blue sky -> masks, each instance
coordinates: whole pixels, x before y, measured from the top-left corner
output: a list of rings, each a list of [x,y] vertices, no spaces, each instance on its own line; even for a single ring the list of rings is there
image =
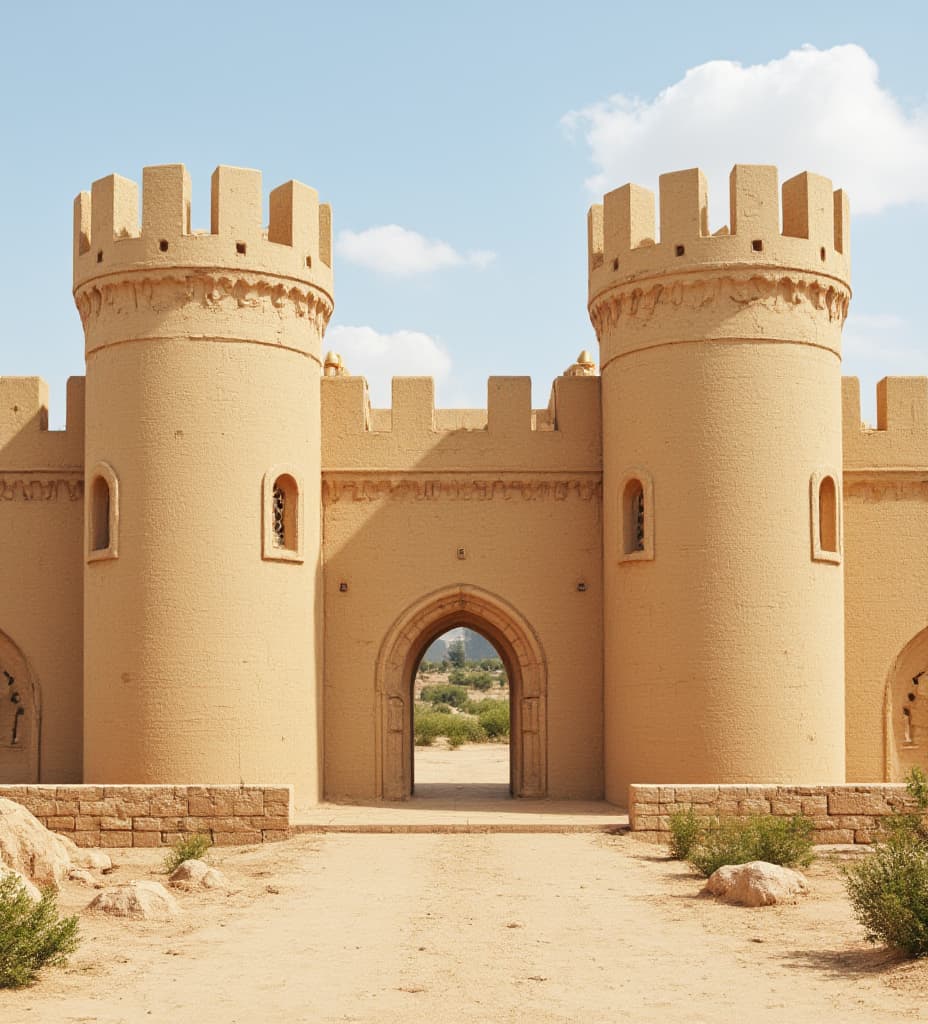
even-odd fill
[[[782,3],[766,8],[746,4],[502,3],[198,3],[88,3],[20,3],[5,12],[0,47],[0,82],[5,103],[0,165],[2,246],[0,372],[42,375],[52,387],[51,425],[64,422],[64,379],[83,372],[81,327],[70,296],[71,206],[74,194],[110,171],[139,180],[143,165],[184,161],[194,181],[194,227],[207,227],[209,174],[218,162],[260,168],[267,190],[292,176],[313,185],[332,206],[336,233],[336,308],[327,345],[342,350],[352,372],[369,376],[376,404],[387,404],[389,373],[433,373],[441,405],[483,406],[489,374],[532,374],[536,405],[545,405],[550,382],[585,346],[597,351],[586,311],[585,213],[603,190],[631,180],[655,189],[659,172],[700,165],[709,172],[712,229],[728,221],[724,172],[735,162],[777,163],[783,179],[804,168],[827,175],[851,194],[854,298],[847,329],[844,372],[861,376],[866,414],[872,417],[874,382],[886,373],[928,373],[928,350],[920,323],[928,218],[928,81],[925,70],[926,16],[915,3],[870,5]]]

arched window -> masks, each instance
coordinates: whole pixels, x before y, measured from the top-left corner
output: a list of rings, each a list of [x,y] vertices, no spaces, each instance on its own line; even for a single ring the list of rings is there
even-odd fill
[[[296,473],[278,468],[267,473],[264,482],[264,508],[263,557],[269,560],[302,561],[302,491]]]
[[[623,499],[624,520],[623,537],[624,554],[629,554],[644,550],[645,530],[645,518],[644,489],[641,481],[633,478],[626,483]]]
[[[101,462],[96,465],[89,477],[88,499],[85,507],[87,524],[87,559],[93,561],[117,557],[118,553],[119,494],[118,483],[115,473],[109,465]]]
[[[653,487],[650,476],[638,468],[628,471],[622,478],[620,493],[620,516],[619,561],[650,560],[654,558],[654,526]]]
[[[841,562],[841,506],[836,473],[824,470],[813,474],[810,486],[812,549],[812,560],[829,562],[835,564]]]

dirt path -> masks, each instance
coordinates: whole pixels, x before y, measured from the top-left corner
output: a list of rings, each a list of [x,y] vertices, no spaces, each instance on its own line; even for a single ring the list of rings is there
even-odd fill
[[[170,925],[85,920],[83,946],[66,971],[49,971],[36,987],[23,993],[0,992],[0,1022],[76,1022],[108,1024],[194,1019],[200,1024],[264,1022],[591,1022],[849,1022],[927,1021],[928,965],[900,963],[865,944],[849,913],[835,866],[822,864],[810,871],[816,893],[800,906],[749,911],[695,897],[700,882],[653,849],[629,837],[590,835],[338,835],[307,837],[252,850],[217,851],[213,858],[235,883],[231,895],[180,895],[184,917]],[[150,852],[129,852],[115,877],[144,877],[158,862]],[[64,905],[76,908],[89,901],[90,891],[71,885],[62,896]]]

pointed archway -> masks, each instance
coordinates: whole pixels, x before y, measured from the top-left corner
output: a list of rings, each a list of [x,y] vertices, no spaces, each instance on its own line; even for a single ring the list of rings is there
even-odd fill
[[[413,779],[413,679],[417,665],[430,641],[451,628],[462,625],[481,633],[493,644],[503,661],[509,678],[511,711],[511,792],[516,797],[541,797],[547,793],[546,709],[547,677],[544,654],[532,627],[514,608],[498,596],[472,586],[462,584],[431,593],[405,610],[389,629],[378,655],[376,684],[379,708],[377,734],[377,792],[381,798],[390,800],[405,799],[411,795]]]
[[[0,631],[0,784],[29,784],[39,782],[40,707],[37,688],[25,657],[17,645],[5,634]]]

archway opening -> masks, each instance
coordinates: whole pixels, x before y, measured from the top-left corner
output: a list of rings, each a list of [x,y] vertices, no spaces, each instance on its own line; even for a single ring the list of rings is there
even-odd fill
[[[457,626],[426,642],[412,676],[413,740],[412,789],[414,796],[441,799],[502,799],[513,795],[510,741],[511,711],[509,676],[503,656],[488,637],[468,626]]]
[[[479,633],[493,646],[502,661],[507,678],[510,700],[509,789],[514,797],[544,797],[547,791],[547,750],[546,727],[547,670],[544,654],[534,630],[519,611],[499,596],[468,584],[457,584],[425,596],[401,613],[384,638],[377,661],[376,684],[380,708],[376,735],[378,776],[377,792],[385,800],[403,800],[412,796],[414,757],[414,682],[428,646],[451,630],[463,627]]]
[[[928,771],[928,628],[914,637],[902,650],[896,660],[889,676],[886,694],[885,720],[886,730],[886,781],[902,781],[914,766]]]

